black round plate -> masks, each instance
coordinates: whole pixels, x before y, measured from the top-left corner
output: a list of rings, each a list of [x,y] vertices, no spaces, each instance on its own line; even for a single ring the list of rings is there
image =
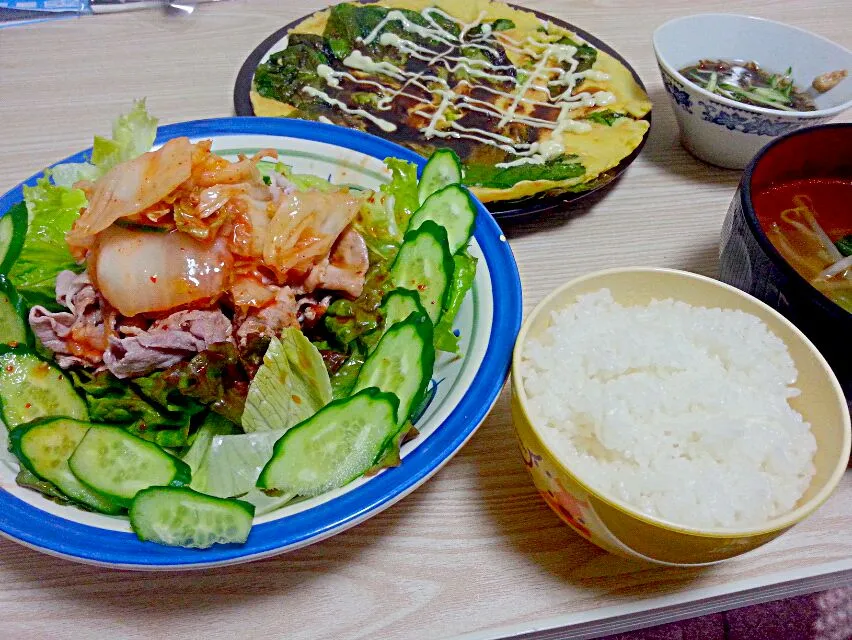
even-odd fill
[[[565,204],[581,199],[604,188],[621,174],[639,155],[648,137],[649,127],[639,145],[617,165],[596,178],[592,187],[585,191],[553,195],[533,196],[524,199],[483,203],[498,221],[521,222],[553,210],[563,208]],[[263,40],[248,56],[241,67],[236,79],[234,91],[234,103],[235,111],[238,116],[255,116],[250,96],[254,72],[262,58],[278,44],[288,32],[314,14],[308,14],[282,27]],[[596,48],[605,52],[616,59],[627,68],[640,87],[647,93],[645,86],[638,74],[622,56],[608,45],[589,33],[571,24],[535,10],[510,4],[515,9],[531,13],[542,19],[574,33]],[[643,118],[651,124],[651,111]],[[365,4],[372,0],[355,0]]]

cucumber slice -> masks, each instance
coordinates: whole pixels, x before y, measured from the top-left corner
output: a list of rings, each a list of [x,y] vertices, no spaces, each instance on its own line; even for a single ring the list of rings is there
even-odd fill
[[[402,425],[423,399],[432,374],[435,358],[432,323],[426,315],[415,312],[404,321],[394,324],[383,336],[373,352],[364,363],[354,387],[356,392],[369,387],[376,387],[382,391],[395,394],[400,402],[397,411],[397,424]]]
[[[85,402],[76,392],[69,379],[61,370],[47,362],[42,360],[24,347],[0,346],[0,402],[3,420],[9,429],[38,418],[52,416],[61,416],[88,421],[88,411]]]
[[[454,184],[443,188],[430,196],[418,209],[411,218],[408,229],[414,230],[420,227],[424,221],[431,220],[443,226],[447,232],[449,249],[452,254],[456,253],[468,243],[473,232],[476,215],[476,210],[470,195],[466,189],[459,185]]]
[[[181,486],[190,482],[191,470],[185,462],[167,453],[156,444],[133,435],[118,426],[92,425],[69,460],[69,466],[74,475],[84,484],[120,504],[128,506],[138,492],[152,486]]]
[[[391,291],[384,297],[380,308],[381,324],[377,329],[362,338],[362,342],[367,346],[368,353],[373,351],[384,334],[391,326],[406,319],[413,313],[427,315],[420,302],[419,296],[416,292],[402,288],[398,288]]]
[[[398,288],[404,288],[415,291],[419,294],[421,304],[434,325],[444,311],[454,268],[453,258],[448,246],[447,235],[445,228],[431,220],[425,220],[418,228],[406,233],[404,241],[390,270],[391,281]]]
[[[444,148],[434,152],[423,169],[418,185],[418,198],[421,205],[434,193],[450,184],[458,184],[462,182],[462,172],[460,160],[453,150]]]
[[[342,400],[333,401],[311,417],[287,431],[275,444],[273,455],[261,472],[257,484],[260,489],[275,489],[304,496],[314,496],[344,485],[368,471],[382,455],[386,447],[398,431],[396,416],[400,401],[393,395],[370,387]]]
[[[403,321],[413,313],[427,314],[420,302],[420,296],[414,291],[402,288],[398,288],[390,292],[384,297],[380,309],[380,313],[383,319],[385,329],[388,329],[398,322]]]
[[[66,418],[48,418],[15,428],[10,435],[10,448],[23,465],[39,477],[52,483],[67,496],[98,511],[110,514],[116,514],[123,511],[123,506],[82,484],[72,472],[67,462],[90,428],[90,423]]]
[[[5,275],[0,272],[0,343],[13,345],[29,343],[30,334],[27,319],[27,306]]]
[[[134,499],[129,511],[130,525],[141,541],[149,541],[171,546],[205,549],[215,544],[245,543],[251,529],[255,510],[253,505],[240,500],[216,498],[202,494],[185,487],[152,487],[140,491]]]
[[[24,202],[20,202],[9,209],[0,220],[0,257],[0,273],[7,274],[20,255],[26,237],[28,226],[28,213]]]

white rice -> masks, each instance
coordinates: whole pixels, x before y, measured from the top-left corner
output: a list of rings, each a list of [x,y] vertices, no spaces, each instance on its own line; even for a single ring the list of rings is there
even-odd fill
[[[738,528],[757,525],[791,510],[811,482],[816,443],[809,426],[787,401],[800,393],[793,385],[798,373],[785,345],[759,318],[740,311],[695,307],[668,299],[643,306],[622,306],[614,301],[608,289],[581,296],[576,303],[552,314],[552,325],[536,340],[530,339],[524,347],[521,373],[533,420],[542,427],[548,445],[576,475],[605,495],[625,501],[648,514],[685,526]]]

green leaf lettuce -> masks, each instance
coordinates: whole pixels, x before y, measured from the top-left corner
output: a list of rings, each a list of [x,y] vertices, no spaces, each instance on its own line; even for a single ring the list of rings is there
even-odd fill
[[[116,165],[139,156],[144,153],[150,151],[156,136],[158,120],[147,113],[145,99],[134,101],[133,107],[129,113],[118,117],[112,128],[112,139],[96,136],[94,142],[91,163],[103,174]]]
[[[56,186],[70,187],[79,180],[94,181],[118,164],[133,159],[150,150],[155,140],[158,121],[147,113],[145,99],[134,101],[132,109],[127,114],[119,116],[113,123],[111,139],[95,135],[90,162],[78,163],[68,163],[56,166],[49,172]]]
[[[25,186],[23,190],[29,218],[28,230],[20,255],[9,271],[9,278],[22,296],[29,300],[40,297],[54,299],[56,277],[59,272],[68,269],[78,272],[82,270],[72,256],[65,241],[65,235],[79,215],[79,210],[87,205],[85,194],[79,189],[53,185],[47,177],[41,177],[35,186]]]
[[[386,158],[385,163],[391,174],[391,180],[381,187],[382,192],[393,197],[393,211],[396,218],[396,227],[404,231],[407,227],[409,219],[419,206],[417,170],[415,165],[404,160],[393,158]]]
[[[139,378],[132,381],[120,380],[106,370],[92,374],[84,370],[75,370],[70,372],[74,384],[83,394],[89,410],[90,420],[122,425],[131,433],[165,447],[180,447],[186,445],[192,416],[203,410],[203,406],[186,398],[181,405],[172,403],[162,405],[144,392],[146,378]]]
[[[477,259],[470,255],[467,250],[463,250],[454,256],[454,267],[447,307],[435,327],[434,340],[436,349],[452,353],[458,353],[458,346],[459,338],[454,333],[453,324],[463,301],[467,293],[472,286],[476,275]]]

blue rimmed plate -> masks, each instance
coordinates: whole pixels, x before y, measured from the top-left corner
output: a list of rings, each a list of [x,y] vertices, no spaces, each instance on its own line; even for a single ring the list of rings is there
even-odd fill
[[[518,271],[506,239],[484,207],[480,203],[471,253],[480,258],[475,283],[456,320],[463,355],[457,358],[442,354],[434,367],[432,400],[416,425],[421,434],[402,448],[402,464],[313,499],[301,501],[255,519],[255,525],[245,545],[224,545],[205,550],[171,548],[137,540],[125,518],[96,514],[56,504],[14,483],[19,464],[0,444],[0,534],[40,551],[72,560],[124,568],[154,570],[200,568],[237,563],[267,557],[316,542],[354,526],[395,503],[436,473],[473,434],[497,399],[507,374],[512,349],[521,321],[521,289]],[[159,127],[157,145],[175,137],[186,136],[193,140],[212,139],[214,151],[232,159],[239,153],[251,154],[262,148],[277,148],[281,159],[299,172],[323,176],[335,183],[375,188],[388,178],[382,159],[393,155],[421,166],[426,162],[413,152],[378,137],[330,125],[294,120],[237,117],[195,121]],[[40,173],[0,197],[0,214],[22,199],[22,186],[34,184]],[[61,162],[81,162],[89,156],[90,148]]]

